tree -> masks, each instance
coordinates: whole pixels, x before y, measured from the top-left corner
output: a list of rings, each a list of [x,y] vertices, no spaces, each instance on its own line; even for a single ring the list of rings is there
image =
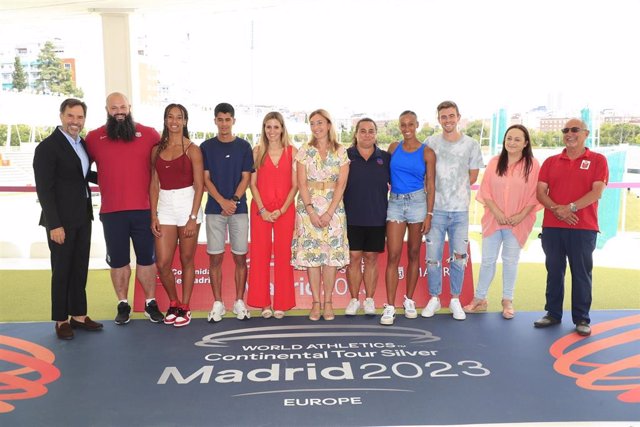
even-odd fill
[[[422,126],[422,128],[417,132],[416,136],[419,141],[424,142],[427,138],[435,133],[435,129],[426,124]]]
[[[403,138],[399,128],[399,119],[389,121],[385,124],[378,126],[376,140],[379,147],[386,150],[391,143],[399,141]],[[435,129],[427,125],[425,125],[415,134],[419,141],[423,141],[434,133]],[[353,139],[353,135],[355,131],[355,126],[349,130],[342,129],[341,134],[341,140],[343,145],[351,145]]]
[[[0,146],[6,145],[7,133],[10,127],[11,134],[10,137],[10,146],[20,146],[20,142],[28,142],[30,138],[31,132],[31,125],[20,124],[18,125],[0,125]]]
[[[77,88],[71,78],[71,72],[65,68],[62,62],[57,56],[54,49],[54,44],[50,41],[46,41],[38,56],[38,67],[41,74],[36,81],[36,90],[45,93],[59,93],[73,96],[82,97],[83,93],[81,89]]]
[[[484,127],[484,124],[482,120],[474,120],[476,121],[469,122],[463,130],[464,134],[474,139],[483,145],[489,145],[488,139],[481,140],[481,136],[486,139],[489,135],[490,131],[488,127]]]
[[[532,143],[532,147],[555,147],[563,145],[561,134],[558,132],[545,132],[534,130],[530,130],[530,136]]]
[[[637,144],[640,136],[640,126],[635,125],[628,123],[611,124],[607,123],[600,126],[600,145],[604,146],[609,145],[626,144]]]
[[[386,148],[392,143],[399,140],[403,138],[399,129],[399,120],[395,119],[388,122],[383,126],[379,126],[377,133],[377,140],[381,147]]]
[[[16,56],[14,62],[14,70],[12,74],[12,87],[20,92],[27,88],[28,85],[27,78],[24,68],[21,63],[19,56]]]

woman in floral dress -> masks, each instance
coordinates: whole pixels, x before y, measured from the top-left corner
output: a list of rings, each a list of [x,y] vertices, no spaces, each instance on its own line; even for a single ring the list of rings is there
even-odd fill
[[[349,162],[346,149],[339,144],[329,113],[321,109],[310,113],[311,140],[301,147],[296,156],[299,193],[296,214],[294,238],[292,242],[292,265],[297,269],[306,269],[313,299],[309,319],[313,321],[319,320],[321,313],[325,320],[331,320],[335,318],[332,305],[332,295],[337,269],[349,263],[349,250],[347,237],[346,218],[342,199],[348,176]],[[321,281],[324,292],[324,307],[320,306],[321,290]]]

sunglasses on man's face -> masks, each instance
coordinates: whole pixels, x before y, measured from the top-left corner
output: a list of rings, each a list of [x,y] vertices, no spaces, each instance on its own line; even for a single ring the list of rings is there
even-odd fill
[[[573,133],[577,133],[584,130],[586,131],[588,129],[584,129],[579,127],[572,127],[570,128],[564,128],[560,131],[564,134],[566,134],[571,131]]]

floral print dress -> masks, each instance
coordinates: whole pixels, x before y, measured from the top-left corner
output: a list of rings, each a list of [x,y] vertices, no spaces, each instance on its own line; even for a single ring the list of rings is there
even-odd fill
[[[297,269],[305,269],[309,267],[317,267],[325,265],[341,268],[349,263],[349,250],[347,234],[345,208],[341,200],[327,228],[316,228],[312,223],[299,194],[296,209],[294,237],[292,241],[292,265]],[[341,146],[335,151],[329,151],[325,159],[322,159],[317,148],[304,144],[297,153],[296,160],[299,168],[301,164],[306,168],[307,182],[337,182],[341,166],[350,162],[345,148]],[[318,189],[309,185],[308,189],[314,209],[319,214],[325,213],[331,202],[336,188]]]

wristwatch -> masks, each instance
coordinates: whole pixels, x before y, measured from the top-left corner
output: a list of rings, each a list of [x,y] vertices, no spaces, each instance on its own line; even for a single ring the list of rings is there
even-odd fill
[[[573,213],[575,213],[579,210],[578,209],[575,203],[573,203],[573,202],[569,204],[570,211]]]
[[[237,205],[240,201],[240,198],[236,195],[234,194],[231,199],[232,201],[236,202]]]
[[[192,220],[196,220],[197,218],[197,216],[192,214],[190,214],[189,218]]]

